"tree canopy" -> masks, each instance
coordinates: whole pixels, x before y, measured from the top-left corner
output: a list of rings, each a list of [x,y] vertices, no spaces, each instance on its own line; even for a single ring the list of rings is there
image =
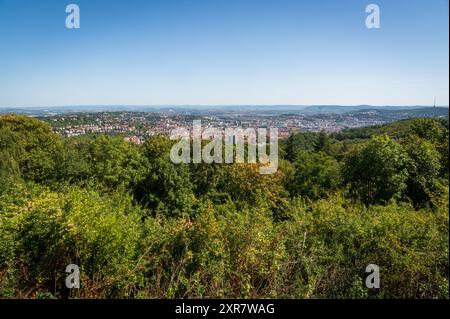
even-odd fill
[[[164,135],[150,135],[142,145],[131,144],[119,136],[104,135],[62,138],[43,122],[26,116],[2,115],[0,119],[0,298],[60,298],[73,297],[96,298],[448,298],[448,120],[413,119],[375,127],[347,130],[337,133],[297,133],[280,142],[278,171],[274,174],[261,175],[256,164],[246,163],[214,164],[173,164],[168,155],[174,142]],[[383,268],[383,285],[375,291],[368,290],[364,284],[366,266],[372,262]],[[81,286],[79,290],[69,290],[64,286],[65,268],[70,262],[80,266]]]

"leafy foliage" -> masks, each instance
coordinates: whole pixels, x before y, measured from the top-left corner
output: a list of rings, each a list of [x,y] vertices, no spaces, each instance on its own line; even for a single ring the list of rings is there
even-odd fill
[[[385,203],[392,199],[399,199],[406,188],[406,180],[408,176],[407,166],[408,158],[402,146],[387,136],[373,137],[363,149],[349,157],[344,170],[344,178],[346,182],[350,184],[350,191],[367,204]]]
[[[325,133],[298,133],[281,142],[279,170],[273,175],[260,175],[255,164],[173,164],[167,156],[174,142],[163,136],[150,136],[143,145],[133,145],[117,137],[100,136],[61,139],[45,124],[35,119],[22,116],[0,116],[0,298],[62,298],[71,297],[94,298],[448,298],[448,223],[448,121],[423,119],[406,120],[384,126],[344,131],[330,136]],[[79,264],[81,272],[81,289],[69,291],[64,284],[66,266],[71,263]],[[380,266],[382,282],[380,289],[368,290],[365,286],[365,268],[370,262]]]

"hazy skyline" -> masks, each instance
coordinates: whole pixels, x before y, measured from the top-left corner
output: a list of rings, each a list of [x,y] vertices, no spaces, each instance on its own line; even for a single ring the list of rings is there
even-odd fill
[[[0,0],[0,107],[84,105],[229,105],[233,104],[350,105],[432,105],[435,96],[437,105],[449,105],[449,83],[448,0],[404,0],[386,1],[338,0],[300,1],[236,0],[100,1],[96,0],[62,1]],[[70,3],[78,4],[81,11],[81,28],[70,30],[65,27],[65,7]],[[381,10],[381,29],[367,29],[365,6],[371,3],[377,3]]]

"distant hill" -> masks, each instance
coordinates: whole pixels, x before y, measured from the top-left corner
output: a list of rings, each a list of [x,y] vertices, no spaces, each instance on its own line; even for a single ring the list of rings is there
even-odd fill
[[[338,114],[342,114],[352,112],[357,112],[362,111],[366,112],[370,110],[375,111],[408,111],[424,109],[430,109],[433,107],[417,106],[381,106],[361,105],[353,106],[331,105],[316,105],[312,106],[306,107],[302,110],[302,113],[309,114],[327,114],[331,113]]]
[[[358,128],[346,129],[336,133],[332,133],[331,137],[338,140],[344,140],[365,139],[369,138],[374,135],[381,135],[386,134],[392,137],[396,138],[400,138],[408,135],[411,131],[411,127],[414,122],[413,118],[409,119],[405,119],[386,124],[370,126]],[[449,124],[448,117],[446,118],[439,119],[447,128]]]
[[[286,113],[310,115],[321,114],[341,114],[361,111],[366,112],[370,110],[375,111],[405,111],[420,110],[419,113],[433,108],[429,107],[419,106],[382,106],[360,105],[355,106],[335,105],[237,105],[151,105],[147,106],[119,105],[93,105],[91,106],[73,106],[31,107],[0,107],[0,114],[10,113],[31,115],[32,116],[46,116],[66,113],[89,112],[112,112],[116,111],[139,112],[163,112],[184,113],[189,112],[197,114],[205,113],[226,112],[244,112],[248,113],[255,112],[259,114],[264,114],[269,113],[273,114]],[[448,108],[435,108],[438,109],[449,109]]]
[[[362,113],[361,112],[365,113],[369,112],[383,114],[403,114],[418,117],[448,116],[449,112],[449,107],[427,107],[413,108],[407,107],[409,108],[395,109],[373,108],[368,108],[360,109],[354,112]],[[346,113],[351,113],[350,111]]]

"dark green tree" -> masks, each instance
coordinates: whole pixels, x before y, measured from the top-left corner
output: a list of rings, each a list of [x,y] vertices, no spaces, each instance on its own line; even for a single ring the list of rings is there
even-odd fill
[[[127,187],[132,187],[137,182],[142,179],[147,170],[148,162],[146,158],[140,151],[136,145],[129,143],[118,137],[111,137],[102,135],[89,144],[88,159],[91,164],[93,175],[106,186],[110,188],[114,188],[120,185]]]
[[[416,136],[412,134],[406,141],[406,150],[410,158],[408,169],[409,175],[408,174],[406,194],[413,202],[416,207],[422,206],[430,201],[432,195],[437,189],[437,183],[440,178],[441,164],[440,154],[432,143]]]
[[[294,177],[289,187],[290,192],[292,196],[305,196],[311,199],[317,199],[324,196],[329,193],[337,190],[340,183],[340,168],[338,162],[323,152],[314,153],[312,152],[301,152],[298,157],[295,163],[295,172]]]
[[[351,193],[362,200],[366,204],[385,203],[393,198],[397,199],[401,197],[407,186],[406,182],[408,177],[408,157],[403,147],[386,135],[382,136],[374,136],[363,149],[350,156],[345,163],[344,174],[344,181],[349,184]]]
[[[11,164],[12,162],[11,158],[6,160],[4,155],[4,160],[14,166],[18,165],[21,177],[27,180],[46,183],[49,183],[54,180],[58,158],[62,151],[62,145],[60,137],[53,133],[49,125],[37,119],[24,116],[8,115],[4,115],[0,117],[0,152],[6,154],[14,160],[15,164]]]
[[[301,133],[291,134],[288,138],[285,145],[285,158],[291,162],[295,162],[300,152],[305,151],[314,151],[316,147],[318,140],[318,133],[305,132],[307,133]]]
[[[323,130],[319,133],[316,143],[314,145],[314,149],[316,152],[320,152],[321,151],[327,153],[329,152],[330,143],[330,139],[327,133]]]
[[[163,158],[158,158],[151,163],[149,168],[143,179],[136,185],[134,193],[136,198],[145,208],[149,208],[154,212],[161,212],[168,216],[177,216],[183,213],[191,213],[191,208],[194,202],[195,198],[188,168],[186,164],[174,164]]]

